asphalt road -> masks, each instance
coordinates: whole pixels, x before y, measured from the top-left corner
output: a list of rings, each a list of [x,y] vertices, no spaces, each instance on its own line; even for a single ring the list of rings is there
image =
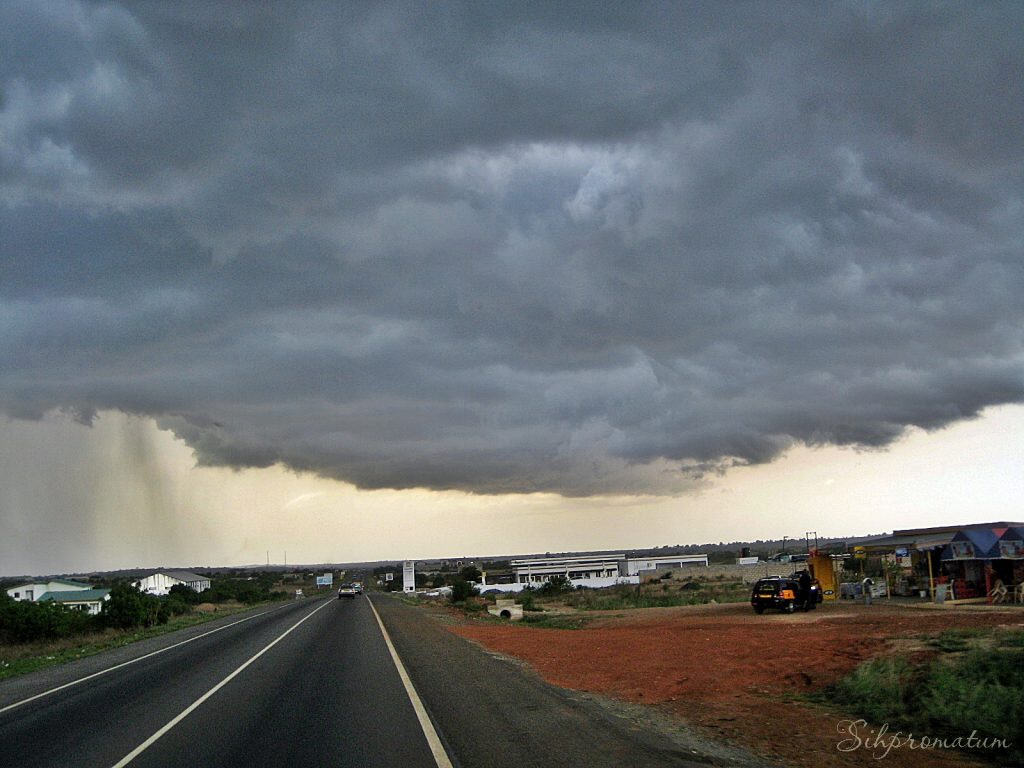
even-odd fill
[[[0,767],[116,766],[289,767],[513,768],[691,766],[761,764],[666,727],[652,727],[647,713],[634,717],[620,707],[550,686],[527,668],[498,657],[448,631],[426,613],[387,596],[372,597],[405,672],[399,672],[368,598],[295,601],[216,621],[69,664],[0,683]],[[418,691],[419,713],[407,689]]]
[[[433,768],[437,766],[367,600],[359,598],[351,600],[304,600],[281,605],[239,623],[220,621],[222,628],[210,634],[192,631],[187,643],[5,711],[5,707],[104,668],[100,656],[38,676],[32,675],[0,686],[0,766],[116,766],[197,702],[202,702],[129,761],[131,766],[324,766]],[[134,657],[123,652],[108,659],[107,667]],[[134,658],[152,652],[148,646],[137,649]],[[164,647],[181,640],[168,635]]]

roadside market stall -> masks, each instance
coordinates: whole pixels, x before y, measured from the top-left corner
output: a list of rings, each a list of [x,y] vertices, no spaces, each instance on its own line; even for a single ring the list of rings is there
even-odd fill
[[[1004,527],[964,529],[958,532],[943,550],[941,558],[943,575],[948,582],[951,601],[1008,602],[1014,599],[1018,586],[1024,579],[1024,544],[1020,528]]]

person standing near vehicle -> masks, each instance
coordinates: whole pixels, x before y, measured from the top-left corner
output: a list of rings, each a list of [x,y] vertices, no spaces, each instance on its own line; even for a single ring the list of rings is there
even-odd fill
[[[800,572],[798,581],[800,589],[802,604],[805,610],[809,610],[813,607],[811,602],[813,598],[811,591],[811,578],[807,569]]]
[[[865,577],[862,583],[864,601],[865,605],[871,605],[872,601],[872,593],[873,580],[869,577]]]

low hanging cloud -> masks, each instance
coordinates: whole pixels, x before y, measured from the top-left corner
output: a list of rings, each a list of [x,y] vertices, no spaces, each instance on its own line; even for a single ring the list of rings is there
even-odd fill
[[[0,18],[0,410],[25,420],[63,408],[85,421],[104,409],[148,416],[187,441],[203,465],[288,466],[374,488],[456,488],[474,492],[677,493],[729,465],[770,461],[796,443],[884,447],[912,426],[935,430],[994,405],[1024,401],[1024,98],[1017,83],[1024,68],[1024,11],[1015,3],[960,6],[845,4],[646,5],[639,7],[385,3],[370,6],[5,3]]]

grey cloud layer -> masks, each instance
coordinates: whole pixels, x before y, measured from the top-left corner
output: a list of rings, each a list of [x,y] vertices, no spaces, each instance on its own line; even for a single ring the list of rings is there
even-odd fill
[[[1024,14],[1016,3],[971,6],[777,5],[647,5],[624,14],[589,3],[527,6],[404,4],[245,7],[32,3],[4,5],[0,36],[0,409],[23,419],[64,407],[86,418],[104,408],[152,415],[189,442],[202,462],[243,466],[282,463],[372,487],[460,488],[480,492],[673,493],[732,462],[767,462],[796,442],[885,446],[911,425],[935,429],[991,405],[1024,400],[1024,96]]]

